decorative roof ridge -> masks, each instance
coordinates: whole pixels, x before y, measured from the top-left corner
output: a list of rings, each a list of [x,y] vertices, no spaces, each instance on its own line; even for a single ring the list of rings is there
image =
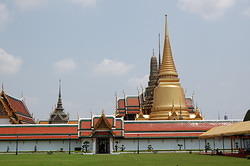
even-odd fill
[[[5,91],[4,93],[6,96],[18,101],[22,102],[23,104],[23,102],[22,98],[18,98],[8,94],[7,95]]]

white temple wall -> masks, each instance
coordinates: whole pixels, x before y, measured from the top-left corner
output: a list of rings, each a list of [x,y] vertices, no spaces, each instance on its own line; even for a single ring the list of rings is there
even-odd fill
[[[140,151],[145,150],[143,151],[148,151],[148,146],[151,145],[154,150],[179,150],[180,146],[177,144],[181,145],[182,150],[205,150],[205,139],[192,139],[188,138],[184,139],[182,138],[180,139],[139,139],[139,147]],[[28,140],[24,141],[18,140],[18,151],[35,151],[35,146],[37,151],[69,151],[69,140],[32,140],[28,141]],[[136,151],[138,144],[138,139],[124,139],[110,139],[110,143],[111,151],[115,149],[116,141],[118,141],[118,147],[124,146],[126,151]],[[96,143],[95,138],[85,138],[87,139],[75,140],[71,140],[71,151],[74,151],[76,147],[80,148],[83,142],[88,141],[89,145],[88,149],[90,153],[91,152],[95,153],[96,147],[95,149]],[[9,152],[16,152],[16,141],[14,140],[12,141],[0,141],[0,152],[7,152],[7,148]],[[223,138],[217,138],[215,139],[207,139],[206,142],[210,144],[211,149],[217,149],[215,148],[223,149]],[[224,149],[231,149],[231,138],[224,138]],[[236,147],[235,143],[238,142],[238,148],[240,148],[240,140],[235,139],[237,140],[233,141],[234,150]],[[117,149],[120,151],[120,148]]]
[[[181,146],[181,150],[204,150],[205,148],[205,140],[203,139],[188,138],[182,139],[183,138],[179,139],[140,139],[139,142],[139,149],[142,150],[148,150],[148,146],[151,145],[154,150],[179,150]],[[121,147],[123,144],[125,147],[125,151],[136,151],[137,149],[138,143],[138,139],[115,139],[114,141],[114,145],[116,144],[115,142],[118,141],[118,147]],[[215,141],[212,139],[207,139],[206,142],[210,144],[211,149],[215,149],[217,148],[222,149],[223,145],[222,139],[215,139]],[[226,149],[230,149],[231,147],[231,143],[230,139],[226,138],[224,140],[224,148]],[[215,148],[214,145],[214,141],[215,143]]]
[[[37,151],[68,151],[69,149],[69,140],[50,140],[52,141],[46,140],[47,141],[41,140],[32,140],[28,141],[28,140],[23,141],[19,140],[18,143],[18,151],[35,151],[35,146]],[[16,141],[0,141],[0,152],[7,152],[8,148],[10,153],[16,151]],[[75,147],[81,147],[81,142],[78,140],[70,140],[71,146],[70,144],[71,150],[72,151],[76,150],[75,149]]]

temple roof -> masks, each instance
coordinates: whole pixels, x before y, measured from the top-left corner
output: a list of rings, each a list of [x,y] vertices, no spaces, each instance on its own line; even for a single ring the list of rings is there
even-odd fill
[[[150,120],[138,121],[124,121],[120,118],[115,118],[112,116],[106,116],[106,119],[111,126],[113,127],[109,129],[115,137],[134,138],[190,138],[188,137],[196,138],[205,132],[212,128],[219,126],[226,126],[234,123],[239,121],[223,121],[225,120],[209,121],[202,120],[196,121],[188,121],[184,120],[174,121],[169,120],[167,121],[154,121]],[[22,140],[35,139],[69,139],[69,137],[72,139],[77,139],[80,137],[92,137],[95,132],[92,127],[92,122],[98,126],[98,121],[100,121],[101,117],[98,117],[79,119],[79,125],[75,124],[36,124],[6,125],[0,125],[0,140],[12,140],[18,139]]]
[[[0,125],[0,140],[9,140],[13,139],[13,140],[17,139],[17,135],[19,140],[40,139],[68,139],[69,137],[72,139],[76,139],[78,138],[77,133],[77,129],[78,125],[73,125],[65,124],[67,125],[61,124],[62,125],[55,124],[57,125],[52,124],[48,125],[37,124],[29,125],[25,124],[27,125]]]
[[[31,116],[28,109],[23,101],[19,99],[13,97],[6,94],[7,99],[9,102],[11,106],[15,111],[16,109],[16,112],[21,114],[22,115],[26,116],[27,117],[31,117]]]
[[[1,93],[2,98],[2,102],[5,102],[6,104],[5,111],[10,112],[8,111],[12,112],[7,114],[12,117],[9,118],[14,118],[15,120],[15,115],[17,118],[15,123],[28,123],[32,124],[35,123],[33,118],[30,113],[23,100],[21,99],[16,98],[7,94],[3,91]]]
[[[126,100],[126,106],[139,106],[139,100],[138,96],[129,96],[131,97],[127,97]]]

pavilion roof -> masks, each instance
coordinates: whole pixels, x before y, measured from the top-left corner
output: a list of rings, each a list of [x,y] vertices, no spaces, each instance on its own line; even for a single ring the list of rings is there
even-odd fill
[[[209,130],[201,135],[200,138],[210,138],[219,137],[228,136],[245,135],[249,135],[250,133],[250,121],[246,121],[244,122],[240,122],[224,126],[215,127]]]

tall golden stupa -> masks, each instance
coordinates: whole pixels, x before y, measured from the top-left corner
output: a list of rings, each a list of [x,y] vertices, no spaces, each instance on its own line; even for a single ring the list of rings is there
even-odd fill
[[[162,63],[160,68],[159,75],[158,85],[155,87],[154,92],[154,98],[153,105],[150,116],[149,120],[184,120],[199,119],[203,119],[197,117],[201,115],[191,116],[186,105],[185,100],[185,94],[183,89],[181,86],[177,71],[175,65],[172,53],[171,47],[168,30],[167,23],[167,14],[165,17],[165,34],[164,43],[163,56]]]

